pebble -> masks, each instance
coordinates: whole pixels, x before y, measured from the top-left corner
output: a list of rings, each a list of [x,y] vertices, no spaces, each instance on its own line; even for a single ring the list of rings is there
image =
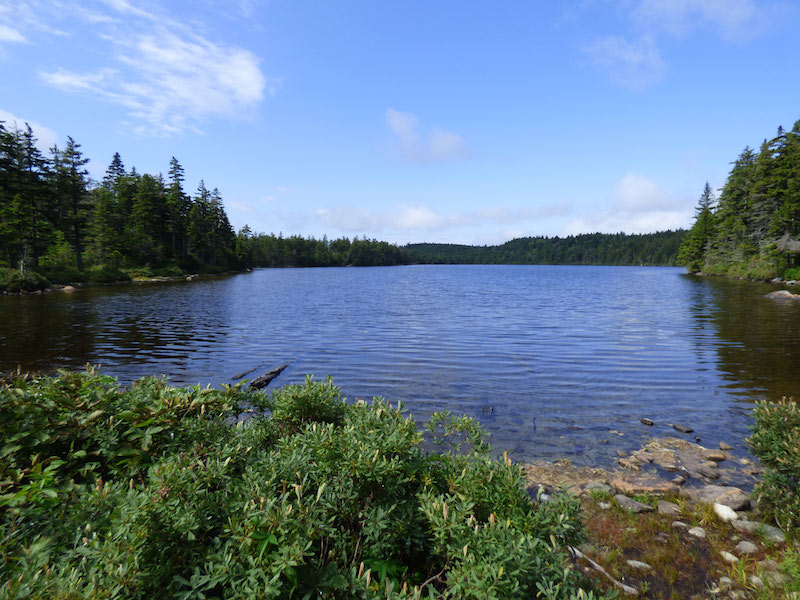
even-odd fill
[[[621,494],[616,494],[614,498],[619,506],[624,509],[635,513],[650,512],[655,511],[652,506],[639,502]]]
[[[676,476],[671,480],[674,484],[678,485],[682,485],[686,482],[686,478],[682,476]]]
[[[696,526],[689,529],[688,532],[691,535],[698,538],[702,539],[706,537],[706,533],[704,529]]]
[[[620,458],[624,458],[628,456],[628,453],[622,450],[617,450],[617,456]]]
[[[751,586],[757,589],[764,589],[765,585],[762,579],[755,575],[748,575],[748,581]]]
[[[785,586],[792,579],[787,575],[779,571],[766,571],[761,573],[763,578],[769,586],[779,588]]]
[[[724,576],[719,579],[719,588],[724,591],[733,588],[733,579]]]
[[[670,515],[678,515],[680,512],[680,507],[675,503],[663,500],[659,500],[657,504],[657,510],[659,514]]]
[[[758,552],[758,547],[753,543],[749,541],[743,540],[738,543],[735,548],[739,554],[752,554]]]
[[[770,559],[766,559],[758,562],[758,566],[761,570],[772,571],[776,571],[779,569],[779,565],[776,560]]]
[[[606,510],[611,508],[611,504],[607,502],[599,502],[598,505],[600,508]]]
[[[626,560],[627,564],[631,567],[637,569],[650,570],[652,569],[651,565],[641,561],[635,560]]]
[[[727,451],[731,450],[734,448],[733,447],[725,442],[720,442],[719,445],[720,450]]]
[[[723,521],[727,523],[737,519],[738,517],[737,513],[731,508],[723,504],[716,503],[713,505],[713,509],[716,515]]]
[[[651,419],[647,418],[642,418],[641,421],[642,424],[649,426],[653,426],[655,424],[654,423]]]
[[[739,560],[736,556],[724,550],[720,552],[721,557],[727,562],[731,564],[736,564]]]
[[[693,432],[694,430],[691,428],[687,426],[679,424],[674,424],[672,425],[675,430],[679,432],[688,434]]]
[[[672,526],[673,528],[682,529],[687,529],[688,525],[685,523],[681,521],[674,521],[672,522]]]
[[[610,485],[604,483],[598,482],[592,482],[583,487],[586,492],[597,491],[606,494],[611,494],[613,490]]]

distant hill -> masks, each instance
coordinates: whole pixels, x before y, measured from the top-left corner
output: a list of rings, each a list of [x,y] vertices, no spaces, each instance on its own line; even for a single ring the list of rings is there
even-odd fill
[[[442,264],[551,264],[574,265],[628,265],[675,266],[678,250],[687,232],[683,230],[671,231],[648,234],[587,234],[563,237],[536,237],[518,238],[497,246],[475,246],[451,244],[422,243],[406,245],[405,249],[411,262]]]

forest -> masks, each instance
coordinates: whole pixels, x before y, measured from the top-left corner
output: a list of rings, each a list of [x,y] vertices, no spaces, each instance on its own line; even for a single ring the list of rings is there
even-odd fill
[[[390,265],[405,262],[405,255],[399,247],[383,242],[343,238],[331,242],[298,236],[287,237],[254,233],[246,225],[236,234],[227,217],[219,189],[208,189],[202,180],[193,196],[184,191],[185,171],[174,156],[170,162],[167,177],[138,173],[134,167],[127,171],[118,152],[114,156],[101,183],[92,181],[85,166],[89,162],[74,139],[69,136],[63,149],[53,146],[46,157],[39,149],[32,128],[10,129],[0,124],[0,287],[13,290],[45,287],[49,283],[113,282],[127,280],[134,276],[167,276],[188,273],[216,273],[260,266],[301,266]]]
[[[647,265],[676,266],[677,253],[686,232],[679,230],[644,234],[605,234],[599,233],[562,237],[531,237],[515,239],[498,246],[472,246],[449,244],[412,244],[405,247],[412,262],[460,264],[551,264],[574,265]]]
[[[764,280],[775,278],[800,279],[800,121],[797,121],[790,132],[779,126],[776,137],[764,140],[757,152],[747,146],[734,162],[718,198],[707,182],[699,200],[694,224],[680,249],[679,262],[694,273]]]
[[[613,234],[520,238],[498,246],[468,246],[448,244],[411,244],[404,247],[364,237],[330,239],[254,232],[246,225],[235,233],[224,208],[222,196],[217,188],[209,189],[202,180],[193,196],[184,190],[185,172],[176,157],[170,160],[167,176],[138,173],[135,166],[127,170],[119,153],[115,153],[100,183],[89,178],[82,147],[69,136],[64,147],[53,146],[46,156],[38,147],[32,128],[8,128],[0,121],[0,290],[28,291],[58,284],[125,281],[137,276],[176,276],[186,273],[218,273],[257,267],[379,266],[415,263],[633,265],[674,265],[685,231],[671,231],[639,235]]]

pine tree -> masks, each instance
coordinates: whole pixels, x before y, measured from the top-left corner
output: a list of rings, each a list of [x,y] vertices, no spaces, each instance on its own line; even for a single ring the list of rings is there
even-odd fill
[[[707,181],[700,197],[695,213],[695,222],[680,248],[678,256],[678,264],[684,265],[692,272],[701,271],[711,249],[715,234],[715,221],[713,211],[715,199],[710,186]]]

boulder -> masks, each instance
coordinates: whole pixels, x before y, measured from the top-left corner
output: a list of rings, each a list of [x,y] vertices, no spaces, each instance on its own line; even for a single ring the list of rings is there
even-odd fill
[[[727,457],[723,451],[719,450],[707,450],[703,452],[703,457],[708,461],[712,461],[716,463],[724,461]]]
[[[688,532],[691,535],[698,538],[702,539],[706,537],[706,533],[704,529],[700,527],[696,526],[689,529]]]
[[[747,521],[738,519],[731,521],[731,524],[736,530],[751,533],[761,532],[765,540],[773,543],[777,543],[781,544],[785,542],[785,535],[781,530],[773,526],[757,522]]]
[[[800,300],[800,294],[794,294],[787,290],[779,290],[768,293],[764,296],[769,299],[778,300]]]
[[[659,500],[657,504],[657,510],[659,514],[669,515],[674,516],[680,514],[680,507],[675,503],[663,500]]]
[[[652,506],[639,502],[619,493],[614,498],[619,506],[624,509],[635,513],[650,512],[655,511]]]
[[[693,432],[694,430],[690,427],[680,424],[674,424],[672,425],[675,430],[679,432],[688,434]]]
[[[677,494],[679,490],[678,486],[672,482],[666,481],[656,476],[648,475],[620,477],[611,481],[611,486],[625,494],[633,495],[647,493],[656,495]]]
[[[654,424],[653,420],[650,419],[645,417],[646,418],[641,418],[640,421],[643,424],[649,426],[653,426]]]
[[[75,292],[76,290],[77,289],[73,286],[69,285],[65,286],[62,289],[63,292]]]
[[[758,552],[758,548],[755,544],[751,542],[746,540],[742,540],[736,545],[735,549],[740,555],[744,554],[748,555]]]

